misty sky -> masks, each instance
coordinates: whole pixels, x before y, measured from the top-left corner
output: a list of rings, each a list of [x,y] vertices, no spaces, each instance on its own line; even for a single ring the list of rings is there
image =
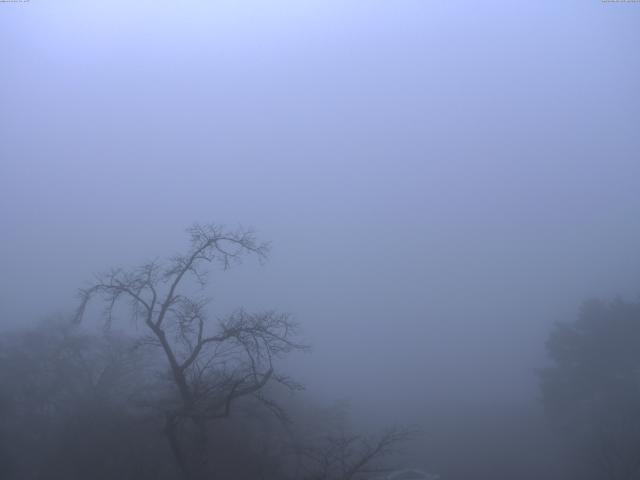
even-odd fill
[[[250,225],[274,245],[270,262],[262,268],[251,262],[214,280],[215,311],[222,313],[240,305],[293,312],[315,349],[293,368],[314,389],[334,397],[358,399],[366,410],[394,400],[402,413],[421,403],[531,397],[549,324],[572,317],[579,302],[588,296],[637,296],[640,286],[640,4],[609,4],[596,1],[266,1],[84,2],[31,0],[27,3],[0,3],[0,216],[1,224],[0,327],[11,327],[73,308],[74,294],[92,274],[115,265],[129,266],[185,247],[183,229],[195,221]]]

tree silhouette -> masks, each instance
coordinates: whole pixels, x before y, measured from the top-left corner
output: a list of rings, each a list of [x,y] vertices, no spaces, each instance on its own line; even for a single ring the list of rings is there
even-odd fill
[[[590,463],[589,470],[593,471],[596,478],[606,478],[620,480],[639,478],[640,472],[640,303],[628,303],[618,300],[608,303],[594,300],[584,303],[576,322],[557,324],[549,336],[546,346],[552,364],[539,372],[543,403],[549,418],[556,430],[569,440]]]
[[[160,402],[156,407],[162,410],[165,420],[164,430],[176,462],[185,478],[215,477],[215,465],[208,465],[207,442],[207,429],[213,420],[229,416],[235,401],[250,396],[262,401],[265,406],[282,417],[284,413],[275,402],[264,397],[261,392],[269,382],[278,382],[288,388],[297,389],[301,386],[288,377],[277,372],[274,361],[294,351],[308,348],[298,340],[297,325],[288,315],[271,311],[254,313],[238,310],[216,321],[210,320],[207,310],[209,299],[199,294],[208,284],[209,267],[216,265],[225,271],[246,256],[253,255],[262,261],[266,258],[269,248],[268,244],[258,242],[251,230],[228,230],[220,225],[195,225],[188,230],[191,245],[186,253],[172,257],[165,262],[153,261],[129,270],[116,269],[98,276],[96,282],[80,292],[80,303],[74,320],[80,322],[91,299],[98,296],[105,304],[105,327],[109,328],[119,305],[124,302],[128,305],[130,318],[143,324],[146,334],[142,341],[160,348],[168,365],[170,383],[175,393],[175,401]]]

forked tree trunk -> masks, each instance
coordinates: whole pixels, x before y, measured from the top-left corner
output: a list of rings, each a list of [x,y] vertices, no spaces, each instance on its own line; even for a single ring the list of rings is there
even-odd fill
[[[206,477],[209,480],[214,480],[215,477],[207,476],[208,470],[208,458],[207,451],[208,439],[205,421],[193,420],[191,424],[181,429],[175,416],[167,415],[165,421],[165,426],[164,431],[171,451],[177,466],[184,480],[202,480]]]

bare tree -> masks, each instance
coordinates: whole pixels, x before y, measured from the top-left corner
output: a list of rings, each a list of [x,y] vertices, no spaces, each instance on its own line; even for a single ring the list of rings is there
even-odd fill
[[[298,455],[302,458],[300,476],[306,480],[353,480],[367,478],[393,470],[381,462],[384,458],[396,453],[399,445],[409,440],[415,434],[415,430],[404,428],[391,428],[376,436],[372,437],[342,432],[337,435],[327,435],[319,443],[299,449]]]
[[[265,259],[269,249],[267,244],[258,242],[251,230],[229,230],[216,225],[196,225],[189,229],[190,247],[185,254],[175,256],[164,262],[153,261],[129,270],[116,269],[97,277],[96,283],[80,291],[80,304],[74,320],[80,323],[89,300],[97,296],[105,302],[105,327],[110,326],[120,302],[128,303],[131,318],[142,323],[146,332],[144,341],[160,348],[168,364],[170,384],[175,388],[177,400],[162,407],[165,418],[165,433],[176,461],[185,478],[197,478],[206,472],[207,427],[213,420],[229,416],[235,401],[253,395],[276,413],[283,414],[275,403],[261,396],[261,390],[272,380],[292,389],[300,388],[297,383],[275,371],[274,360],[296,350],[306,350],[306,346],[298,341],[297,325],[288,315],[270,311],[252,314],[241,309],[213,323],[207,316],[208,297],[187,293],[199,284],[201,292],[208,284],[209,266],[216,264],[224,271],[247,255],[254,255],[261,260]]]

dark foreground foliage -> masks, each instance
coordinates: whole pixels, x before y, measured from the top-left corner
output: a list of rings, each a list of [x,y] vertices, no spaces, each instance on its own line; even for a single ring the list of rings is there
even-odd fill
[[[578,461],[581,478],[628,480],[640,478],[640,304],[621,301],[606,302],[594,301],[585,302],[575,322],[558,324],[548,339],[547,348],[552,364],[540,372],[543,402],[549,418],[554,428],[571,448]]]
[[[122,335],[90,335],[73,325],[60,322],[44,324],[33,330],[5,334],[0,341],[0,479],[183,479],[184,475],[172,454],[165,429],[164,409],[175,401],[171,383],[162,372],[162,358],[152,349]],[[205,453],[209,460],[206,478],[237,479],[349,479],[366,478],[363,473],[379,471],[383,468],[379,461],[393,452],[408,435],[407,430],[390,430],[373,437],[360,436],[349,432],[344,410],[340,408],[319,408],[312,403],[293,397],[286,390],[275,387],[265,391],[289,413],[286,422],[277,416],[258,399],[248,397],[239,402],[233,415],[208,426]]]

